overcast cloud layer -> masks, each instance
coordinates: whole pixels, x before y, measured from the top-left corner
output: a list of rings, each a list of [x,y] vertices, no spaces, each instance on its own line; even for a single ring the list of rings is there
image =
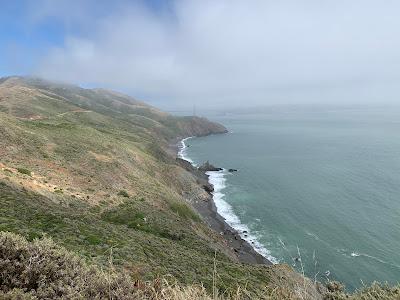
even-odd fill
[[[192,1],[174,1],[156,11],[143,4],[119,3],[100,17],[95,15],[90,1],[76,9],[77,2],[71,1],[60,2],[48,1],[32,12],[33,22],[40,22],[41,18],[52,16],[79,28],[66,36],[64,46],[56,49],[50,49],[38,66],[36,73],[49,78],[79,83],[87,83],[124,90],[132,94],[155,101],[167,101],[176,105],[199,103],[205,106],[230,104],[311,103],[335,103],[383,101],[397,102],[400,98],[400,1],[380,0],[314,0],[236,1],[232,0]]]

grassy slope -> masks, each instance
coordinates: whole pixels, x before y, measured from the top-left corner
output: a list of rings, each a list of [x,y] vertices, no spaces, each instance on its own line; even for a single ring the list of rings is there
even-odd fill
[[[200,285],[183,286],[172,281],[156,280],[144,282],[140,280],[133,280],[128,274],[115,270],[112,259],[109,263],[109,267],[105,270],[95,265],[88,265],[85,261],[56,244],[50,239],[46,238],[29,242],[21,236],[10,233],[0,231],[0,298],[25,300],[44,299],[118,299],[129,300],[133,299],[170,300],[196,300],[227,299],[236,300],[253,298],[244,288],[238,288],[232,295],[220,294],[215,289],[212,296]],[[324,294],[324,299],[335,300],[373,300],[377,299],[384,300],[400,299],[400,287],[389,287],[375,284],[351,295],[347,295],[342,292],[339,284],[332,282],[328,286],[329,290]],[[308,295],[303,294],[301,289],[290,289],[282,285],[265,291],[263,296],[269,300],[309,299]]]
[[[199,189],[191,175],[176,165],[174,160],[164,151],[170,139],[181,136],[198,135],[225,131],[223,127],[199,118],[179,118],[170,116],[131,98],[103,90],[88,90],[30,79],[10,78],[0,85],[0,229],[21,234],[31,240],[37,237],[50,236],[59,244],[85,257],[96,264],[107,265],[111,251],[115,265],[128,271],[133,278],[150,279],[169,273],[183,283],[203,283],[207,287],[211,287],[214,257],[216,252],[218,273],[217,286],[222,290],[234,290],[237,285],[248,286],[250,292],[258,294],[273,280],[281,275],[293,277],[292,284],[297,284],[300,276],[294,275],[285,265],[272,268],[239,264],[219,236],[208,229],[181,196],[183,190],[191,189],[200,199],[206,195]]]
[[[116,269],[126,271],[132,279],[149,280],[170,274],[182,284],[203,283],[209,290],[212,286],[215,256],[217,273],[216,286],[221,291],[236,291],[237,286],[245,287],[251,298],[264,298],[284,299],[293,297],[303,299],[321,297],[310,282],[284,265],[270,267],[244,265],[237,262],[234,255],[217,234],[204,225],[185,199],[181,195],[191,190],[191,200],[200,200],[207,195],[197,186],[195,178],[175,164],[174,159],[165,152],[170,140],[177,137],[223,132],[225,128],[200,118],[179,118],[171,116],[132,98],[113,92],[102,90],[89,90],[46,82],[38,79],[16,78],[0,79],[0,231],[11,231],[22,235],[29,240],[46,236],[95,265],[101,267],[108,266],[111,258]],[[396,299],[399,295],[399,289],[374,286],[354,295],[350,299]],[[348,299],[337,287],[333,285],[327,299]],[[176,299],[185,299],[181,292]]]

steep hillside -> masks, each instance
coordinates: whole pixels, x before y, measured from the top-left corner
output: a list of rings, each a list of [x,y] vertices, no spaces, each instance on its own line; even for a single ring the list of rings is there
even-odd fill
[[[198,185],[194,176],[179,166],[167,150],[169,142],[180,137],[226,132],[223,126],[198,117],[174,117],[130,97],[113,92],[98,89],[92,90],[71,86],[51,83],[38,79],[31,78],[9,77],[0,79],[0,230],[19,234],[31,241],[36,238],[50,237],[58,244],[79,255],[92,264],[108,268],[112,258],[113,268],[127,273],[132,280],[153,280],[160,276],[170,276],[182,284],[204,284],[209,291],[213,286],[222,291],[236,291],[238,286],[245,287],[250,298],[266,298],[266,291],[282,286],[295,296],[311,295],[316,299],[321,298],[315,286],[285,265],[272,266],[240,264],[234,251],[228,247],[220,235],[212,231],[192,208],[191,201],[202,201],[207,198],[207,193]],[[190,199],[185,199],[188,190],[192,193]]]
[[[95,112],[127,123],[140,129],[152,129],[146,133],[158,134],[158,138],[168,139],[180,135],[202,135],[225,132],[226,128],[216,123],[210,122],[206,119],[197,117],[175,117],[128,96],[112,91],[101,89],[85,89],[75,86],[52,83],[36,78],[15,77],[1,78],[0,85],[0,110],[20,118],[32,120],[73,114]]]

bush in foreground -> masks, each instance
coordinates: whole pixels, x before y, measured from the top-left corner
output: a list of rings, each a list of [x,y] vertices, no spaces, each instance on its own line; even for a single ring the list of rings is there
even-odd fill
[[[122,273],[117,273],[110,270],[101,270],[94,266],[90,266],[77,256],[58,246],[51,240],[47,238],[30,242],[18,235],[6,232],[0,232],[0,299],[67,299],[169,299],[173,300],[188,299],[210,299],[202,286],[182,287],[158,280],[148,283],[133,282],[130,278]]]
[[[58,246],[49,239],[35,240],[30,243],[20,236],[10,233],[0,232],[0,290],[4,293],[10,295],[14,293],[18,294],[22,291],[28,296],[37,297],[38,299],[77,298],[105,298],[134,299],[128,295],[135,295],[134,287],[126,277],[122,275],[116,275],[109,272],[103,272],[93,267],[88,266],[83,260],[72,254],[63,248]],[[121,295],[127,295],[127,297],[121,297]]]
[[[109,270],[102,270],[95,266],[91,266],[77,256],[57,245],[51,240],[47,238],[30,242],[18,235],[7,232],[0,232],[0,299],[15,300],[54,299],[104,299],[183,300],[227,300],[252,299],[245,290],[239,288],[234,295],[219,295],[214,288],[212,297],[203,287],[198,285],[186,286],[181,286],[177,284],[170,284],[164,280],[155,280],[151,282],[143,282],[133,281],[123,272],[116,273],[111,265]],[[315,295],[311,298],[298,291],[293,291],[284,285],[265,290],[265,299],[277,300],[286,299],[313,299],[340,300],[344,299],[357,300],[376,300],[381,299],[385,300],[400,299],[400,287],[391,287],[384,285],[374,284],[352,295],[345,294],[341,285],[334,283],[327,286],[326,295]]]

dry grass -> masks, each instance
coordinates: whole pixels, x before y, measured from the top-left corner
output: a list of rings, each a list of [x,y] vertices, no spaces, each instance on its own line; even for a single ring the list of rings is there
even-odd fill
[[[212,296],[202,285],[195,285],[183,286],[179,284],[172,278],[157,279],[145,282],[138,280],[132,280],[126,273],[114,270],[112,258],[112,251],[110,251],[109,268],[101,268],[89,265],[80,258],[54,243],[51,239],[46,238],[29,242],[20,236],[5,232],[0,232],[0,290],[2,298],[10,299],[121,299],[184,300],[188,299],[199,300],[226,300],[253,299],[245,289],[238,287],[236,291],[229,294],[219,292],[217,288],[218,273],[216,261],[214,265]],[[298,299],[295,292],[279,288],[265,290],[264,299]]]
[[[265,290],[256,298],[248,293],[246,288],[240,287],[228,294],[219,292],[217,288],[218,273],[217,262],[214,263],[212,295],[201,284],[184,286],[180,284],[173,278],[166,277],[149,281],[133,280],[127,273],[115,270],[113,263],[112,248],[110,252],[108,269],[90,265],[74,254],[55,244],[51,239],[45,238],[31,242],[18,235],[6,232],[0,232],[0,299],[110,299],[179,300],[231,300],[252,299],[287,300],[312,299],[337,300],[347,299],[356,300],[385,300],[400,299],[400,288],[374,284],[352,295],[345,294],[342,285],[332,281],[322,293],[315,293],[315,287],[309,279],[305,279],[303,284],[290,285],[288,280],[278,284],[266,286]]]
[[[335,286],[324,288],[284,265],[269,267],[245,265],[232,260],[219,234],[214,233],[202,223],[182,196],[188,189],[195,195],[200,189],[195,179],[183,172],[165,150],[170,140],[180,136],[199,135],[224,131],[223,127],[200,118],[176,118],[123,95],[99,90],[88,90],[40,81],[14,78],[0,85],[0,230],[19,233],[28,238],[48,236],[71,251],[66,250],[47,238],[30,242],[18,235],[0,232],[0,299],[223,299],[330,299],[334,300],[345,299],[399,299],[399,289],[376,284],[350,295]],[[117,196],[122,189],[129,197]],[[110,256],[108,264],[105,252],[108,248]],[[139,271],[126,273],[130,267]],[[86,260],[78,257],[76,253],[84,256]],[[87,111],[91,113],[68,113]]]
[[[196,285],[183,287],[175,283],[170,283],[165,279],[158,279],[148,282],[134,281],[122,272],[116,272],[113,267],[111,251],[110,258],[110,268],[104,269],[89,265],[80,258],[55,244],[51,239],[46,238],[29,242],[20,236],[5,232],[0,232],[0,299],[150,299],[154,300],[163,299],[173,300],[194,299],[223,299],[218,296],[211,298],[202,285]]]

